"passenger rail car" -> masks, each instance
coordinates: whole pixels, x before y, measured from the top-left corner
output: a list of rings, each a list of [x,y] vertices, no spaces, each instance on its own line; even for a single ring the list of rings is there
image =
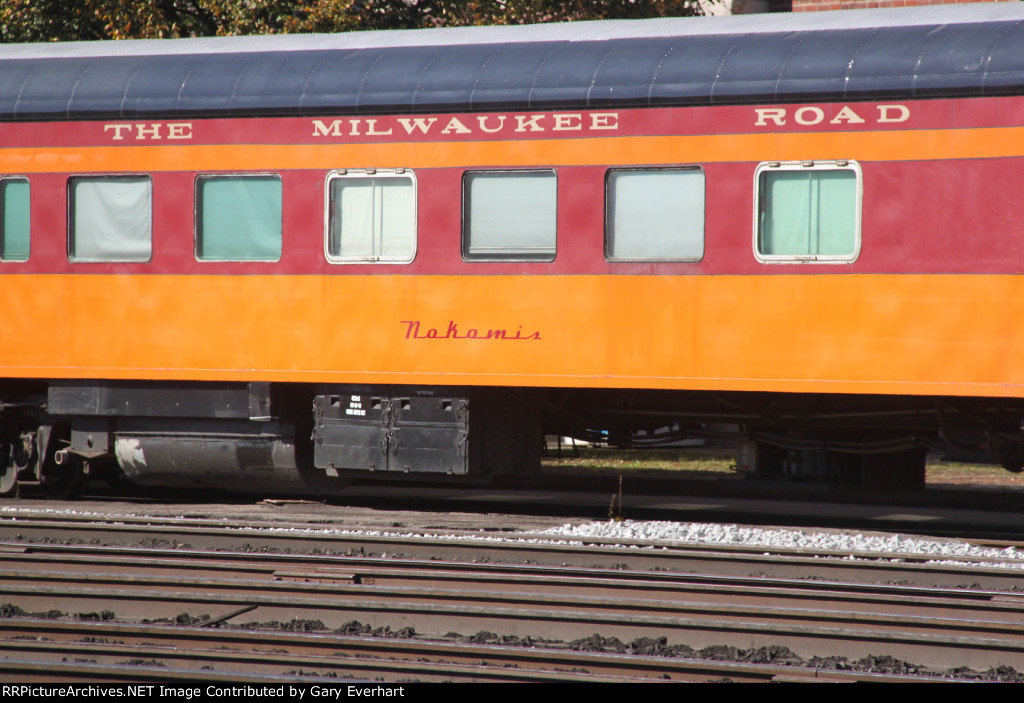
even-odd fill
[[[752,470],[884,485],[917,486],[923,477],[923,448],[944,444],[988,446],[1011,471],[1024,465],[1024,328],[1024,233],[1017,203],[1024,162],[1024,7],[1010,3],[832,13],[302,36],[6,46],[0,48],[0,370],[0,493],[34,482],[55,496],[74,494],[89,474],[117,470],[139,483],[275,491],[339,490],[354,476],[480,481],[536,468],[542,433],[646,443],[727,431],[745,439],[745,464]]]

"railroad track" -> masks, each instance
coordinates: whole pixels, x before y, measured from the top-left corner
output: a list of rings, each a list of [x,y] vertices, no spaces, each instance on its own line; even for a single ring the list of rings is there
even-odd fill
[[[20,513],[0,516],[0,542],[14,543],[152,547],[187,552],[223,551],[292,554],[313,563],[322,555],[438,560],[533,564],[737,575],[763,575],[784,578],[810,578],[869,583],[898,583],[1012,591],[1020,586],[1024,570],[983,566],[1011,567],[1021,562],[997,558],[971,559],[971,564],[938,563],[934,556],[868,552],[687,544],[641,540],[563,537],[504,532],[417,530],[415,534],[397,529],[351,529],[294,522],[224,520],[197,518],[114,517]]]
[[[555,682],[703,681],[725,679],[743,682],[790,681],[918,681],[920,676],[820,669],[814,667],[601,653],[540,646],[529,647],[429,640],[342,636],[322,633],[268,632],[109,623],[81,623],[21,618],[0,620],[0,678],[83,681],[92,678],[143,681],[242,681],[309,680],[309,676],[374,678],[386,681]]]
[[[389,680],[546,680],[712,679],[753,680],[857,677],[861,674],[831,670],[820,656],[854,660],[885,655],[936,671],[964,665],[979,671],[1024,667],[1024,596],[1012,593],[1001,569],[884,561],[862,563],[801,553],[768,556],[747,551],[683,548],[483,541],[464,535],[335,535],[290,525],[234,525],[198,520],[129,520],[119,526],[73,519],[22,519],[1,521],[0,588],[4,619],[0,619],[0,677],[24,677],[53,661],[68,679],[110,678],[111,667],[137,679],[207,677],[212,671],[268,677],[313,673],[323,676],[359,676]],[[909,572],[925,582],[935,580],[936,569],[953,582],[970,583],[987,571],[1004,589],[893,585]],[[781,651],[784,665],[701,661],[724,649],[735,650],[731,658]],[[193,549],[102,546],[101,542],[186,542]],[[800,576],[750,575],[780,561]],[[80,544],[53,544],[73,529]],[[860,577],[823,581],[823,571]],[[380,555],[375,557],[312,553],[316,550]],[[567,565],[569,553],[588,567]],[[228,550],[227,536],[246,551]],[[239,652],[223,651],[226,637]]]

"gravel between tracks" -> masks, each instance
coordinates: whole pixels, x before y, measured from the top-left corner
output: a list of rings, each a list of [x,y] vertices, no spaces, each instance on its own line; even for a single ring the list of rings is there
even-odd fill
[[[932,564],[974,564],[996,568],[1024,569],[1024,551],[1012,546],[1001,548],[986,547],[959,540],[920,537],[889,533],[867,533],[830,529],[794,529],[746,526],[735,524],[658,521],[574,521],[551,527],[552,521],[534,518],[525,520],[509,516],[464,516],[449,514],[428,516],[434,529],[456,528],[468,532],[479,527],[481,519],[498,528],[520,533],[514,541],[544,543],[572,542],[585,539],[647,541],[704,545],[799,549],[884,555],[897,559],[903,556],[926,556]],[[345,526],[324,519],[324,506],[306,505],[311,513],[283,515],[258,514],[265,504],[243,509],[239,507],[189,511],[194,516],[230,513],[237,509],[235,517],[264,523],[266,531],[316,534],[410,536],[430,535],[421,531],[425,524],[405,514],[401,522],[379,529],[367,526],[376,521],[379,526],[382,515],[357,517],[345,509]],[[0,516],[16,517],[20,514],[39,516],[76,516],[108,519],[145,517],[150,511],[90,510],[21,505],[0,507]],[[465,539],[492,542],[507,541],[509,537],[482,532],[477,535],[465,534]],[[274,524],[281,519],[293,523],[287,527]],[[307,521],[308,527],[294,525]],[[519,523],[516,531],[510,523]]]
[[[648,540],[708,545],[761,546],[768,548],[794,548],[831,551],[872,552],[901,555],[934,556],[928,563],[962,563],[978,558],[993,558],[1018,561],[986,562],[979,564],[1001,568],[1024,568],[1024,553],[1011,545],[1002,549],[978,546],[962,541],[943,539],[926,539],[898,534],[883,534],[875,535],[845,532],[756,528],[733,524],[703,523],[609,521],[574,525],[566,525],[544,531],[544,535],[577,538]]]

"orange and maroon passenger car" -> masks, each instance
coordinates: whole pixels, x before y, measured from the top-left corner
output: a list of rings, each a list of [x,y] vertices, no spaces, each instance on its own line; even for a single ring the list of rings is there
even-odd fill
[[[924,448],[945,442],[987,443],[1012,471],[1024,466],[1024,327],[1024,233],[1018,200],[1024,161],[1024,11],[1019,3],[873,11],[308,36],[5,46],[0,49],[0,429],[0,493],[38,480],[51,495],[73,494],[89,471],[116,470],[141,483],[265,490],[336,490],[357,476],[477,481],[535,468],[542,433],[643,441],[699,436],[724,425],[745,438],[760,471],[908,482],[920,477]]]

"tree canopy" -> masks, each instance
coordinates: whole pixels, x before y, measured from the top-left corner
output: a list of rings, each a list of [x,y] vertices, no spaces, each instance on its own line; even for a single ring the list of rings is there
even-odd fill
[[[698,15],[702,13],[696,0],[0,0],[0,43],[141,38],[169,38],[258,34],[323,32],[505,24],[524,24],[601,19],[616,19]]]

